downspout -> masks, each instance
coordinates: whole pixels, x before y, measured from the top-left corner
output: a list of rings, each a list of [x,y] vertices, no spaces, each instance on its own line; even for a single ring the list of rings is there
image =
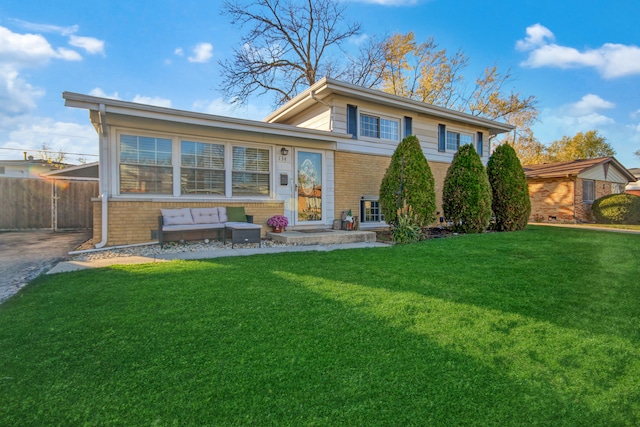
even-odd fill
[[[333,132],[334,122],[334,110],[333,106],[316,97],[316,95],[315,91],[311,91],[310,95],[313,100],[322,104],[330,108],[330,126],[329,131]]]
[[[105,105],[101,103],[99,106],[99,150],[100,154],[99,171],[100,187],[102,191],[100,195],[101,203],[101,241],[95,245],[96,250],[105,246],[107,242],[108,230],[108,186],[109,182],[108,163],[108,146]]]

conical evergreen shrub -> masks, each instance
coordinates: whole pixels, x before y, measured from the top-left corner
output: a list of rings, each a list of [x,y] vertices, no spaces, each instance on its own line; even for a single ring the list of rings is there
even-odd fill
[[[446,219],[453,222],[454,231],[466,233],[480,233],[486,231],[491,218],[491,189],[485,169],[478,154],[472,145],[467,144],[460,147],[453,160],[447,172],[444,183],[443,196],[443,211]]]
[[[394,153],[389,166],[383,177],[379,193],[379,201],[381,209],[387,223],[397,225],[399,207],[411,214],[419,226],[426,226],[435,220],[436,200],[433,174],[420,145],[418,138],[414,136],[408,136],[401,141]]]
[[[487,173],[492,192],[492,207],[496,222],[495,227],[497,231],[515,231],[524,229],[527,224],[531,210],[531,206],[528,188],[524,171],[513,147],[507,144],[502,144],[495,149],[488,162]]]

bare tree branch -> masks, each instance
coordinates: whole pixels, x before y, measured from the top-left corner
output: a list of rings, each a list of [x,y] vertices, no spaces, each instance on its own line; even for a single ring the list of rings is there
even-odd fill
[[[341,74],[344,65],[332,60],[329,55],[330,51],[339,50],[342,43],[360,33],[360,23],[344,23],[345,5],[337,0],[307,0],[303,1],[287,0],[256,0],[251,2],[233,1],[225,1],[223,12],[231,18],[231,23],[241,28],[249,26],[247,34],[242,37],[242,47],[234,49],[233,59],[219,62],[223,79],[222,90],[226,98],[238,103],[245,103],[250,95],[270,93],[275,94],[275,104],[280,105],[289,100],[307,87],[315,83],[321,70]]]

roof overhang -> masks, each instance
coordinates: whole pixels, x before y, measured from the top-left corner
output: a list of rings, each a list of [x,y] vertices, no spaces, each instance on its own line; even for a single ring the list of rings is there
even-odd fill
[[[490,134],[495,135],[512,131],[514,126],[461,112],[437,106],[372,89],[365,88],[331,79],[325,77],[300,94],[265,118],[264,121],[270,123],[285,121],[301,112],[317,102],[316,100],[323,100],[332,95],[341,95],[351,99],[365,101],[400,109],[412,111],[418,114],[436,118],[440,118],[472,125],[488,129]]]
[[[334,143],[339,139],[343,139],[346,135],[339,133],[301,128],[288,125],[214,115],[156,106],[74,93],[70,92],[62,92],[65,100],[65,106],[90,110],[93,124],[98,132],[105,126],[104,120],[108,115],[113,114],[178,123],[246,132],[306,139],[317,142]]]
[[[571,178],[576,177],[593,169],[605,165],[612,165],[630,182],[637,180],[632,173],[627,169],[614,157],[601,157],[603,158],[586,159],[537,165],[524,165],[525,174],[527,178],[535,179],[536,178],[542,179],[547,178]]]

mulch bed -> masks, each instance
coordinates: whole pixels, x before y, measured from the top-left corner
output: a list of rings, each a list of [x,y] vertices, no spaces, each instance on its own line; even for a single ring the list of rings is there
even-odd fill
[[[453,232],[449,229],[445,228],[433,227],[426,227],[422,229],[423,233],[423,240],[447,237],[453,235]],[[376,231],[376,239],[378,242],[389,243],[393,243],[392,235],[390,230],[385,230],[381,231]]]

